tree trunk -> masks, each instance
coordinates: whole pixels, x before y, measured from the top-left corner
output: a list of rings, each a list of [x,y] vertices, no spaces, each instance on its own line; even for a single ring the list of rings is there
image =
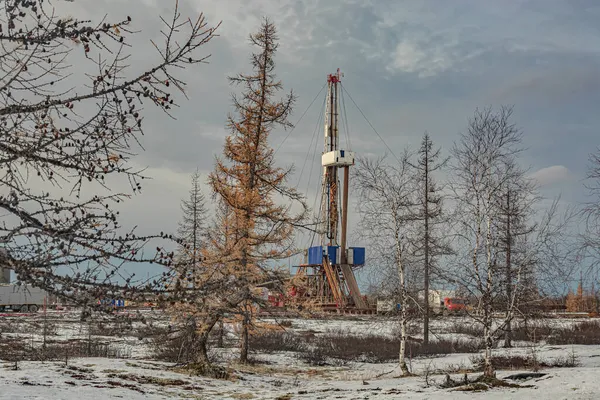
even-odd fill
[[[430,272],[429,257],[429,213],[429,160],[428,147],[425,145],[425,187],[424,216],[424,223],[425,227],[424,238],[424,258],[425,262],[424,267],[424,314],[423,337],[423,345],[427,346],[429,342],[429,274]]]
[[[219,322],[219,326],[217,346],[219,348],[223,348],[224,346],[224,323],[222,319],[220,319]]]
[[[493,344],[491,328],[491,316],[489,312],[489,308],[486,307],[484,318],[484,334],[485,348],[484,365],[484,369],[483,374],[487,377],[494,377],[494,370],[492,362],[492,352]]]
[[[399,364],[402,375],[408,375],[409,371],[406,362],[406,339],[407,337],[406,320],[405,316],[402,316],[401,325],[401,337],[399,353]],[[403,306],[402,314],[406,313]]]
[[[202,365],[210,365],[210,361],[207,353],[208,331],[198,334],[197,343],[197,350],[196,363]]]
[[[249,224],[250,216],[247,210],[244,214],[244,222],[243,243],[241,266],[244,273],[243,280],[245,285],[243,289],[244,299],[241,304],[242,308],[241,339],[240,337],[240,363],[244,364],[248,362],[249,337],[248,336],[248,326],[250,323],[250,317],[249,313],[250,309],[250,289],[247,275],[249,274],[248,267],[248,242],[249,234],[247,227]]]
[[[401,331],[399,355],[399,366],[403,375],[408,375],[409,371],[406,362],[405,354],[406,352],[407,326],[407,308],[408,298],[406,288],[404,266],[402,260],[402,250],[399,235],[396,235],[396,260],[400,284],[401,302],[400,319]]]
[[[492,295],[494,271],[494,267],[495,263],[492,259],[492,219],[489,215],[487,218],[486,237],[486,256],[487,276],[485,290],[482,297],[484,314],[483,318],[484,326],[485,355],[484,362],[484,376],[489,377],[493,377],[494,373],[492,361],[492,350],[493,346],[492,329]]]
[[[213,316],[210,316],[203,321],[203,325],[198,329],[197,336],[197,346],[196,363],[203,366],[210,366],[211,364],[207,353],[208,347],[208,341],[209,335],[214,326],[220,318],[217,314]]]
[[[249,312],[248,308],[248,304],[246,301],[245,307],[244,314],[242,322],[241,343],[240,356],[240,363],[244,364],[248,362],[249,340],[249,329],[248,329],[250,322]]]
[[[248,361],[249,336],[248,333],[248,325],[245,323],[243,323],[242,326],[241,346],[240,355],[240,363],[247,363]]]
[[[512,348],[512,324],[511,322],[512,316],[509,316],[506,323],[505,328],[506,330],[504,344],[504,348]]]
[[[510,188],[507,192],[506,235],[506,284],[507,306],[507,322],[505,328],[505,335],[504,348],[512,348],[512,325],[511,323],[512,313],[514,305],[512,297],[513,296],[512,289],[512,276],[511,253],[511,241],[512,243],[510,220],[511,216]]]
[[[403,301],[401,312],[401,336],[399,354],[399,363],[400,369],[403,375],[408,375],[409,371],[406,362],[406,358],[405,353],[406,355],[407,323],[407,316],[406,303]],[[403,296],[405,299],[406,297],[404,294]]]

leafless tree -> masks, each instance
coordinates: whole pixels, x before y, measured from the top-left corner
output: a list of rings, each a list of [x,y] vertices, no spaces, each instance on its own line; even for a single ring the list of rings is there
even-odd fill
[[[415,243],[415,254],[418,258],[422,258],[423,272],[423,290],[424,302],[423,307],[424,311],[423,326],[423,342],[426,346],[429,341],[429,298],[430,276],[438,256],[449,253],[449,246],[443,239],[438,229],[443,222],[442,203],[443,197],[433,175],[447,164],[448,158],[440,159],[441,149],[433,149],[433,143],[428,133],[424,133],[418,156],[417,162],[410,165],[416,170],[416,177],[420,198],[419,210],[417,216],[420,222],[418,230],[418,237]]]
[[[530,184],[518,164],[518,157],[522,151],[521,147],[522,134],[511,121],[512,108],[503,107],[495,113],[491,108],[476,111],[467,128],[453,148],[453,177],[451,182],[455,211],[453,217],[453,225],[456,229],[456,256],[454,260],[455,267],[447,277],[478,300],[477,312],[470,316],[483,326],[485,347],[484,372],[486,376],[493,376],[492,351],[496,337],[515,316],[517,301],[523,288],[523,275],[536,266],[541,269],[549,268],[548,254],[557,255],[551,251],[564,233],[568,218],[558,219],[558,199],[535,221],[535,228],[525,230],[529,232],[522,258],[509,260],[503,267],[502,262],[506,257],[506,217],[506,209],[503,205],[506,198],[506,188],[512,187],[527,191]],[[534,223],[536,216],[532,213],[526,214],[527,207],[522,207],[520,217],[521,226]],[[492,314],[496,311],[506,311],[504,319],[498,324],[493,323]],[[509,285],[510,298],[506,299],[506,307],[498,307],[499,301],[506,293]],[[507,237],[513,241],[518,232],[515,228]],[[510,271],[505,267],[510,262]],[[510,278],[506,282],[507,272]],[[532,196],[530,191],[525,196]]]
[[[91,305],[100,297],[132,297],[137,288],[149,289],[163,279],[138,280],[125,274],[121,267],[134,262],[170,263],[171,254],[159,247],[157,252],[143,250],[150,240],[167,237],[163,234],[140,237],[133,230],[123,231],[113,204],[125,201],[130,194],[110,192],[119,176],[128,179],[134,194],[140,192],[143,173],[130,164],[135,145],[143,133],[144,115],[154,107],[164,112],[167,118],[176,106],[177,93],[185,94],[185,82],[178,76],[183,68],[205,62],[208,56],[202,53],[203,47],[215,36],[215,27],[209,27],[202,15],[193,20],[182,18],[175,1],[172,18],[163,18],[162,42],[151,42],[157,52],[157,62],[147,64],[141,73],[131,73],[128,63],[131,53],[130,39],[134,35],[132,17],[128,16],[120,21],[101,21],[94,23],[58,15],[49,3],[41,0],[5,0],[0,2],[0,205],[3,211],[0,236],[4,249],[0,262],[14,270],[19,280],[38,286],[77,303]],[[85,72],[85,82],[76,81]]]
[[[485,362],[484,375],[493,376],[492,356],[493,340],[492,311],[493,299],[497,290],[496,278],[498,274],[498,253],[496,245],[498,232],[494,229],[498,211],[496,199],[500,198],[502,188],[513,179],[511,172],[506,166],[514,164],[514,159],[520,153],[521,133],[510,121],[511,109],[503,107],[497,114],[490,109],[476,110],[474,117],[470,120],[467,132],[462,134],[460,140],[452,149],[454,178],[452,184],[457,209],[456,216],[459,238],[463,240],[466,253],[461,254],[460,262],[466,262],[470,253],[471,262],[466,265],[460,276],[463,280],[462,284],[479,299],[480,320],[484,328],[485,354]]]
[[[588,265],[586,273],[593,282],[600,283],[600,279],[598,274],[600,262],[600,146],[597,150],[589,155],[588,168],[586,178],[585,187],[587,191],[588,198],[583,204],[580,211],[580,215],[583,219],[583,229],[579,236],[579,250],[578,259],[585,260]]]
[[[520,284],[526,290],[521,290],[521,296],[516,296],[514,306],[518,307],[526,291],[532,295],[537,291],[533,269],[534,264],[527,253],[529,249],[527,238],[531,239],[537,227],[531,219],[534,213],[533,206],[540,201],[534,182],[526,177],[526,171],[510,164],[507,169],[512,170],[512,179],[506,182],[497,200],[498,217],[495,224],[498,232],[498,251],[504,252],[504,269],[500,271],[500,280],[504,282],[504,297],[503,301],[506,313],[509,314],[512,303],[514,288],[515,284]],[[505,325],[505,334],[504,347],[512,347],[512,319],[507,319]],[[519,275],[519,283],[513,273],[513,264],[522,266]]]
[[[413,234],[413,223],[415,219],[415,207],[417,203],[415,196],[415,181],[412,176],[408,162],[408,153],[404,155],[397,165],[387,163],[385,157],[376,160],[360,159],[356,171],[356,186],[360,188],[359,193],[358,209],[361,219],[359,226],[364,238],[368,240],[371,251],[379,257],[377,263],[393,265],[396,271],[398,285],[392,292],[396,293],[401,305],[399,320],[401,331],[399,355],[399,365],[403,374],[409,373],[405,357],[406,344],[408,337],[407,329],[409,300],[406,281],[407,268],[412,252],[410,239]]]

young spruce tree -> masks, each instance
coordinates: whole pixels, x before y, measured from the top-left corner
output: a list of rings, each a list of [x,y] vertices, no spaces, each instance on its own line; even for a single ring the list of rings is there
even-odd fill
[[[170,287],[174,290],[170,310],[174,312],[175,319],[180,325],[176,338],[187,344],[188,350],[185,355],[185,359],[205,366],[209,364],[206,346],[210,329],[206,330],[207,321],[212,320],[206,315],[209,310],[206,306],[204,292],[208,284],[213,284],[214,280],[211,272],[202,267],[202,255],[207,239],[207,230],[206,221],[208,216],[205,197],[202,191],[198,169],[191,176],[191,186],[188,197],[180,202],[182,215],[177,231],[178,247],[175,257],[174,269]]]
[[[206,223],[208,216],[205,197],[202,191],[200,180],[201,176],[197,169],[192,176],[191,181],[191,187],[188,199],[182,200],[181,204],[182,218],[179,223],[177,234],[180,244],[177,254],[177,260],[179,265],[183,267],[187,275],[193,275],[195,269],[201,261],[201,254],[206,237],[207,229]]]
[[[423,331],[423,342],[426,346],[429,342],[429,313],[430,306],[429,302],[430,280],[432,270],[435,265],[436,258],[442,254],[449,252],[449,246],[442,242],[442,238],[437,229],[442,221],[442,197],[433,175],[447,164],[448,158],[440,159],[441,153],[441,148],[434,149],[432,141],[427,131],[423,137],[418,156],[417,164],[413,165],[417,174],[416,178],[420,197],[419,206],[417,217],[420,223],[418,238],[416,245],[417,256],[422,257],[423,261],[424,322]]]
[[[283,88],[274,73],[274,56],[278,46],[276,28],[272,22],[265,18],[258,32],[250,35],[250,43],[259,50],[251,56],[252,73],[239,75],[229,79],[234,84],[242,86],[243,90],[241,96],[233,96],[235,114],[228,117],[228,126],[231,132],[224,144],[224,159],[217,158],[214,170],[208,178],[216,197],[229,206],[234,217],[227,218],[229,231],[235,231],[236,243],[227,246],[227,255],[215,250],[210,256],[211,262],[219,262],[219,256],[227,261],[221,264],[230,268],[231,287],[235,287],[244,295],[234,311],[241,319],[241,362],[247,362],[249,331],[254,316],[254,304],[261,302],[257,295],[256,284],[268,280],[272,270],[266,265],[269,261],[286,258],[293,254],[293,239],[294,227],[302,222],[306,214],[306,208],[303,197],[294,189],[285,185],[293,168],[282,169],[275,166],[273,149],[268,144],[269,135],[278,125],[287,128],[292,126],[288,120],[295,98],[291,92],[281,100],[275,99],[276,93]],[[301,204],[299,213],[293,214],[291,208],[295,202]]]

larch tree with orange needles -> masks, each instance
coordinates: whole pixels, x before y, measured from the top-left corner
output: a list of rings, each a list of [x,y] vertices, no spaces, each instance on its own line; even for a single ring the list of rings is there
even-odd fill
[[[235,114],[228,117],[228,127],[231,132],[225,141],[223,158],[217,158],[214,171],[209,175],[209,182],[216,196],[231,209],[232,215],[227,219],[230,236],[235,238],[234,242],[229,241],[225,249],[213,248],[208,250],[207,260],[213,263],[219,263],[227,269],[226,274],[231,278],[231,286],[239,291],[242,300],[233,312],[241,318],[241,362],[248,362],[248,338],[254,315],[255,304],[260,304],[260,297],[257,292],[256,285],[272,278],[273,271],[268,265],[270,261],[287,258],[295,252],[293,237],[295,227],[303,224],[307,211],[303,196],[296,189],[286,186],[293,167],[281,168],[275,166],[274,152],[268,143],[269,134],[277,127],[289,128],[293,125],[288,120],[296,96],[291,92],[282,99],[275,99],[276,93],[282,89],[282,83],[276,79],[274,57],[278,47],[278,38],[275,26],[269,19],[265,18],[258,32],[250,35],[250,43],[259,50],[251,56],[252,73],[230,78],[231,83],[243,87],[241,96],[233,95]],[[297,203],[298,211],[292,209]]]

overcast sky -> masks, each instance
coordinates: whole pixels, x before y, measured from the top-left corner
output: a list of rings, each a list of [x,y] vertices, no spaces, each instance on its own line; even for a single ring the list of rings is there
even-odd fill
[[[392,150],[399,154],[405,146],[417,147],[424,130],[430,133],[435,143],[447,150],[463,129],[476,107],[514,105],[514,122],[523,130],[527,151],[522,163],[530,167],[548,197],[562,192],[566,203],[583,200],[583,182],[588,154],[598,145],[600,70],[600,1],[506,0],[501,1],[295,0],[180,0],[182,13],[194,18],[203,11],[209,24],[223,23],[217,32],[221,35],[207,45],[204,52],[212,54],[209,64],[197,66],[180,74],[188,83],[189,102],[182,102],[175,121],[150,115],[136,164],[146,167],[152,179],[140,194],[122,207],[124,225],[138,225],[143,232],[175,230],[180,213],[179,200],[187,194],[190,174],[197,168],[205,174],[212,168],[214,155],[221,154],[227,113],[231,110],[230,92],[226,76],[249,71],[248,34],[256,30],[263,16],[269,16],[280,30],[280,49],[276,58],[278,74],[287,90],[293,89],[298,96],[297,108],[290,120],[295,123],[325,83],[326,75],[340,68],[345,74],[342,83]],[[142,31],[134,41],[134,68],[157,58],[149,39],[159,39],[160,15],[169,16],[173,0],[75,0],[75,4],[54,0],[55,5],[73,16],[98,20],[106,12],[109,20],[120,20],[131,14],[134,28]],[[280,165],[294,163],[298,169],[292,184],[308,192],[312,203],[317,186],[319,156],[313,164],[311,144],[323,100],[323,92],[276,155]],[[380,155],[388,151],[347,97],[347,107],[352,148],[359,154]],[[286,133],[277,130],[270,139],[275,149],[281,144]],[[317,152],[321,153],[322,130],[319,126]],[[308,178],[312,164],[313,177]]]

